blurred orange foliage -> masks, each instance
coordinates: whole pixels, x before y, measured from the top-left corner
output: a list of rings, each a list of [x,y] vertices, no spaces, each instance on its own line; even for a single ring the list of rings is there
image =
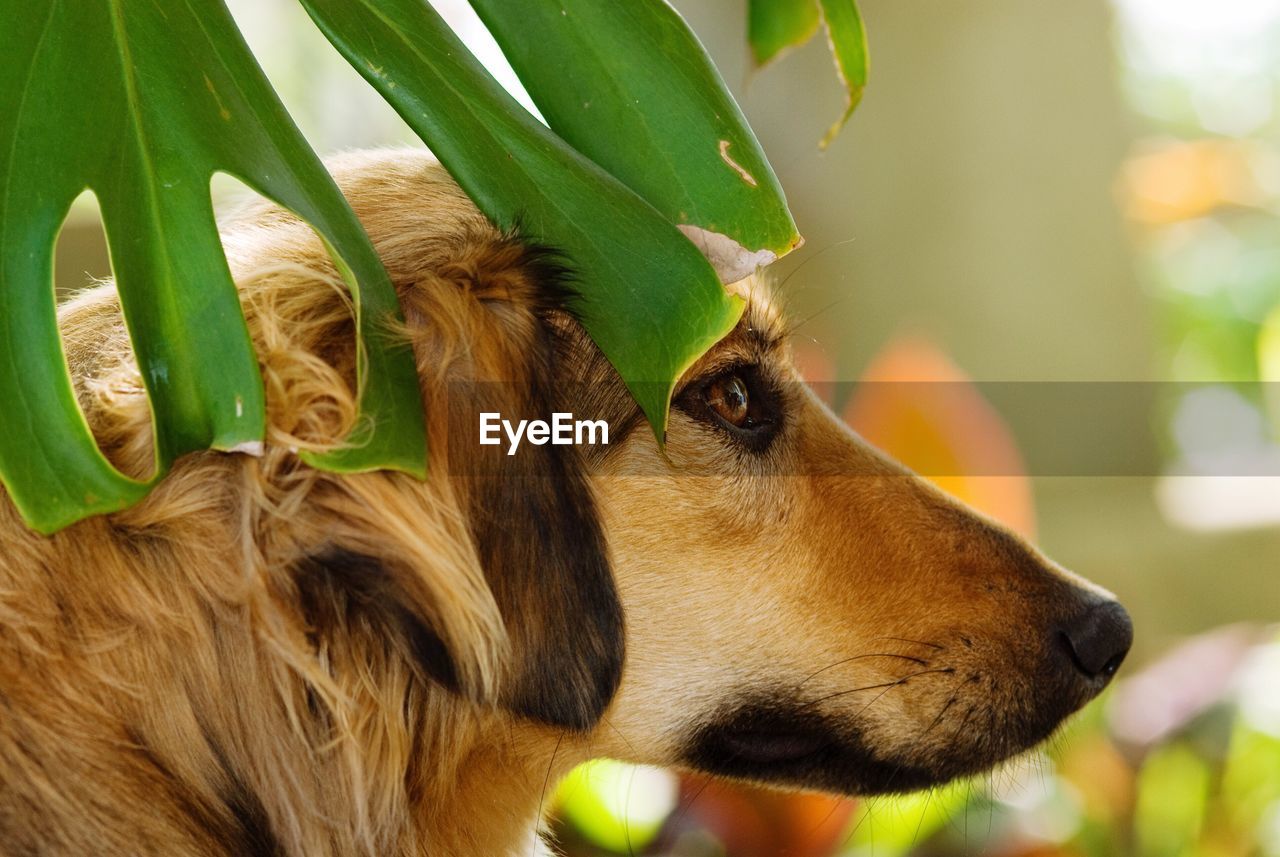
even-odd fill
[[[1005,423],[961,369],[935,345],[920,336],[906,336],[891,341],[872,361],[843,412],[844,420],[870,442],[954,496],[1029,538],[1034,538],[1035,526],[1031,485],[1017,447]]]
[[[1127,161],[1120,176],[1117,190],[1123,208],[1131,219],[1147,225],[1156,226],[1204,216],[1223,206],[1256,206],[1265,204],[1267,199],[1260,187],[1256,173],[1267,150],[1247,141],[1212,139],[1187,141],[1164,140],[1147,144]]]

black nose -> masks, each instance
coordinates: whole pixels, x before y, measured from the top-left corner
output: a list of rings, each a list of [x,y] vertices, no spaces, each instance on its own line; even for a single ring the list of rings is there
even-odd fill
[[[1061,634],[1072,661],[1077,669],[1089,679],[1108,679],[1114,675],[1130,649],[1133,637],[1132,622],[1126,610],[1117,601],[1107,600],[1095,604],[1061,629]]]

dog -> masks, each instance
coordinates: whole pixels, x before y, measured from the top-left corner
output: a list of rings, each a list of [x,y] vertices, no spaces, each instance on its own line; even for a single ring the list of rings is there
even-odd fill
[[[572,262],[495,228],[425,152],[392,150],[346,154],[329,165],[395,282],[421,382],[431,453],[427,480],[392,472],[337,475],[307,467],[297,453],[336,449],[357,425],[354,325],[350,299],[321,242],[299,218],[266,203],[249,204],[222,231],[265,382],[269,428],[262,454],[192,453],[138,506],[39,537],[0,496],[0,852],[11,855],[441,855],[475,857],[527,853],[550,787],[576,763],[601,755],[785,787],[863,796],[918,789],[979,771],[1037,744],[1107,684],[1132,643],[1130,619],[1110,594],[1061,569],[1010,532],[931,487],[859,440],[800,381],[788,358],[785,319],[759,287],[751,287],[743,321],[679,380],[664,446],[659,444],[619,378],[574,318]],[[59,312],[66,353],[83,411],[104,452],[124,473],[146,477],[153,461],[149,407],[113,289],[105,284],[69,301]],[[609,444],[524,443],[517,451],[479,443],[479,415],[544,419],[563,411],[608,423]]]

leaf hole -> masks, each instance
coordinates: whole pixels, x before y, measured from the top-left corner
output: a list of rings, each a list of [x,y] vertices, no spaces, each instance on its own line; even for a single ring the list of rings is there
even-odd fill
[[[148,479],[154,472],[153,415],[137,369],[115,291],[109,249],[99,200],[91,190],[85,190],[72,203],[55,243],[54,282],[57,297],[59,327],[77,401],[97,445],[112,466],[134,479]]]
[[[96,196],[91,190],[85,190],[73,202],[56,240],[54,269],[56,291],[59,303],[76,294],[111,277],[111,266],[100,207]]]

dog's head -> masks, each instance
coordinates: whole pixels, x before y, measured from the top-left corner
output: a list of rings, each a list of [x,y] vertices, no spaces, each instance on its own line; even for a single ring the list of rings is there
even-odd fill
[[[657,442],[623,384],[572,316],[572,283],[550,259],[494,232],[438,168],[400,154],[340,167],[337,174],[399,286],[423,379],[434,476],[457,502],[482,580],[466,582],[474,615],[497,611],[508,642],[497,682],[477,689],[472,657],[458,648],[466,611],[445,622],[441,603],[455,597],[418,580],[437,572],[391,558],[393,614],[432,676],[464,695],[495,702],[510,713],[590,738],[592,748],[610,755],[766,782],[862,794],[914,789],[977,771],[1038,743],[1107,684],[1132,642],[1129,618],[1108,594],[1061,569],[1007,530],[951,499],[871,448],[838,420],[803,384],[790,360],[782,322],[765,297],[754,296],[739,326],[691,368],[677,385],[665,447]],[[536,443],[481,445],[479,415],[548,420],[557,412],[609,423],[609,445]],[[377,532],[364,545],[378,551]]]
[[[756,296],[738,326],[679,381],[664,449],[589,338],[560,312],[541,315],[548,338],[530,403],[512,417],[549,419],[553,411],[610,422],[610,444],[579,448],[530,445],[490,450],[486,475],[456,474],[465,481],[485,482],[476,542],[522,580],[511,606],[540,630],[540,643],[528,649],[522,711],[576,728],[594,724],[609,707],[598,741],[616,755],[762,781],[859,794],[915,789],[981,770],[1039,742],[1108,683],[1131,645],[1128,615],[1108,594],[1059,568],[1006,529],[967,508],[881,455],[844,426],[799,378],[789,356],[783,325],[766,298]],[[451,448],[478,443],[476,413],[470,412],[453,433]]]
[[[1011,532],[942,493],[870,447],[838,420],[801,380],[790,360],[783,324],[766,299],[756,297],[736,330],[707,354],[679,383],[664,452],[642,426],[599,457],[592,474],[627,623],[627,664],[618,698],[609,713],[612,751],[730,776],[852,794],[911,790],[979,771],[1038,743],[1107,684],[1130,647],[1132,632],[1127,614],[1108,594],[1053,564]]]

